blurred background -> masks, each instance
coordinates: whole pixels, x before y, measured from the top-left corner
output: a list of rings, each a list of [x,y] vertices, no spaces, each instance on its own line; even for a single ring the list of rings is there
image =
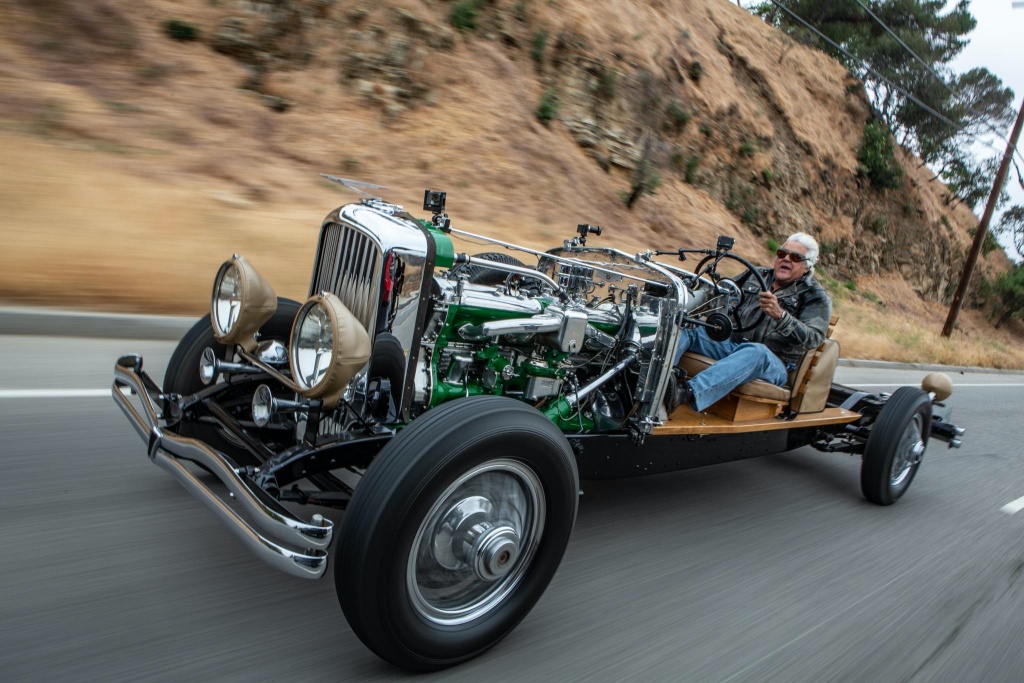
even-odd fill
[[[629,250],[708,246],[719,233],[735,236],[739,253],[765,264],[785,236],[800,229],[817,237],[823,249],[818,277],[829,288],[844,321],[837,332],[845,356],[1024,368],[1018,269],[1006,252],[1024,208],[1005,201],[973,281],[957,333],[950,340],[938,336],[1016,107],[1012,90],[990,69],[957,61],[983,28],[966,5],[874,3],[872,9],[856,0],[834,3],[816,1],[740,6],[723,0],[586,2],[574,0],[180,0],[0,0],[0,231],[0,302],[9,305],[195,315],[204,313],[215,268],[232,253],[245,253],[283,296],[304,299],[320,220],[333,208],[359,196],[318,176],[322,172],[384,185],[383,198],[418,212],[424,187],[448,191],[448,210],[457,227],[545,248],[562,242],[580,221],[605,226],[604,241]]]

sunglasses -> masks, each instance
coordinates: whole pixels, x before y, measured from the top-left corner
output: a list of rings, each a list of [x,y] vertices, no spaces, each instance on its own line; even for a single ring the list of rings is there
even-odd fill
[[[776,252],[777,258],[781,260],[788,257],[793,263],[801,263],[805,261],[807,257],[803,254],[782,248],[779,248]]]

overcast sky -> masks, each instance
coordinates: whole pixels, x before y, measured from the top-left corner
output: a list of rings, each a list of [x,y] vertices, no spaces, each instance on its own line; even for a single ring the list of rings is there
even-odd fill
[[[1020,40],[1024,32],[1024,8],[1014,9],[1010,0],[971,0],[970,10],[977,21],[977,26],[970,36],[970,43],[951,65],[956,72],[963,72],[976,67],[986,67],[1015,92],[1014,104],[1015,110],[1019,109],[1024,98],[1024,41]],[[1024,191],[1019,184],[1015,170],[1011,166],[1006,187],[1012,196],[1009,206],[1016,204],[1024,205]],[[1020,260],[1012,243],[1012,235],[1006,235],[1002,239],[1011,256]],[[990,143],[998,148],[1000,160],[1006,145],[1006,140],[994,139]],[[995,151],[982,147],[978,150],[988,156],[997,155]],[[1024,165],[1018,157],[1018,164],[1024,173]],[[1003,134],[1008,140],[1010,132],[1008,128]],[[983,210],[983,206],[979,206],[979,213]]]

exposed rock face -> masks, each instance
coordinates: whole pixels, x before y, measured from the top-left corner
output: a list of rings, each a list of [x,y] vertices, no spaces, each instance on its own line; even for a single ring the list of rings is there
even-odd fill
[[[124,122],[136,122],[135,134],[198,148],[197,141],[249,136],[244,172],[230,169],[231,159],[189,159],[187,169],[231,182],[274,155],[280,167],[294,162],[303,174],[324,163],[359,167],[360,157],[376,157],[374,173],[439,174],[436,156],[464,188],[490,180],[492,197],[517,182],[517,198],[528,194],[565,207],[574,200],[618,221],[637,238],[656,237],[674,245],[715,230],[743,236],[754,253],[798,230],[816,236],[822,244],[822,271],[839,281],[865,274],[900,273],[922,297],[946,299],[970,241],[965,228],[975,220],[968,211],[943,205],[943,190],[912,157],[901,157],[907,180],[900,190],[878,191],[857,173],[856,150],[870,111],[863,90],[839,64],[794,42],[732,4],[716,0],[643,0],[609,5],[584,1],[458,0],[182,0],[178,3],[138,1],[14,0],[19,20],[40,30],[39,71],[0,64],[0,74],[28,82],[39,72],[56,84],[32,96],[30,87],[12,88],[0,114],[13,118],[35,110],[34,125],[116,140]],[[156,83],[193,89],[205,77],[202,102],[181,105],[181,126],[167,121],[152,87],[130,118],[118,75],[136,91]],[[199,28],[203,43],[185,47],[152,38],[169,7]],[[548,91],[558,95],[546,127],[537,123],[538,99]],[[47,25],[43,6],[66,13],[67,22]],[[185,128],[198,119],[214,128],[198,134]],[[476,8],[471,21],[455,19],[455,9]],[[627,213],[619,195],[641,197]],[[536,211],[537,224],[546,225],[548,208]],[[551,176],[564,185],[545,195]],[[274,174],[266,170],[265,187],[274,187]]]

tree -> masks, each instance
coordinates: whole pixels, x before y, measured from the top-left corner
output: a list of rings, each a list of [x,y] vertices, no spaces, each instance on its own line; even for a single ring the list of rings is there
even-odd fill
[[[998,227],[1000,234],[1008,232],[1012,232],[1015,246],[1018,254],[1024,257],[1024,206],[1016,205],[1006,211],[1002,216]]]
[[[990,196],[999,161],[995,156],[977,163],[964,151],[945,161],[938,173],[957,199],[975,211],[980,203],[984,202]],[[998,197],[996,207],[1000,208],[1011,198],[1004,188]],[[953,204],[953,197],[947,197],[947,204]]]
[[[983,67],[957,75],[947,66],[968,43],[968,35],[977,25],[968,8],[968,0],[959,0],[950,6],[944,0],[791,0],[785,5],[853,56],[854,60],[820,40],[808,29],[769,1],[752,8],[766,20],[803,42],[815,45],[841,62],[863,81],[869,98],[898,143],[920,156],[925,163],[942,167],[950,166],[954,178],[970,165],[972,171],[986,170],[972,164],[967,150],[977,134],[1009,126],[1014,117],[1013,94],[996,76]],[[865,7],[894,32],[896,39],[868,13]],[[971,189],[968,183],[958,182],[957,188]],[[926,68],[900,42],[921,58]],[[890,81],[911,95],[913,99],[891,85]],[[985,180],[990,187],[995,170]]]
[[[1012,316],[1024,310],[1024,266],[1019,265],[1014,268],[1000,275],[993,284],[993,291],[999,298],[1004,307],[1003,314],[995,325],[996,330]]]

